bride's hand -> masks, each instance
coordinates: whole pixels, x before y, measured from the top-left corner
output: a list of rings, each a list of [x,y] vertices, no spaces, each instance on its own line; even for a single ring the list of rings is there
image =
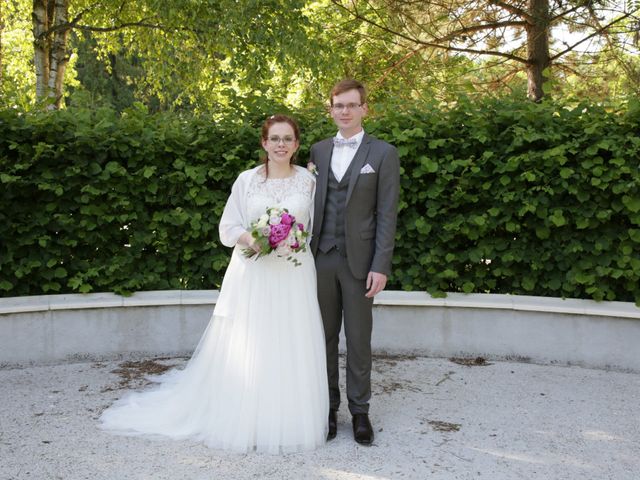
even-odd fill
[[[253,238],[251,234],[248,232],[244,232],[241,236],[239,240],[240,242],[256,252],[256,253],[260,253],[260,246],[257,242],[255,238]]]
[[[256,253],[260,253],[261,249],[260,245],[257,242],[254,238],[251,238],[251,242],[249,245],[249,247],[255,251]]]

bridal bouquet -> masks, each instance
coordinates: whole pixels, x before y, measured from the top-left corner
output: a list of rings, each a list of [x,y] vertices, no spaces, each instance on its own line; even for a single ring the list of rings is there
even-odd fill
[[[252,249],[244,249],[243,254],[249,258],[253,257],[257,258],[275,252],[276,256],[285,257],[297,266],[301,263],[294,257],[290,254],[302,251],[306,251],[306,240],[308,233],[304,228],[303,223],[297,223],[295,217],[289,213],[286,208],[274,207],[266,208],[266,213],[260,216],[258,220],[252,223],[250,233],[260,247],[260,252],[257,252]]]

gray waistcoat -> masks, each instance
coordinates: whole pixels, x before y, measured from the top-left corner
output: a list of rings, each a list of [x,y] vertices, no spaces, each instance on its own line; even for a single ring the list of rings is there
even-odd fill
[[[344,256],[346,256],[346,251],[344,225],[344,210],[346,202],[346,197],[352,169],[353,161],[352,161],[339,183],[335,177],[330,167],[329,171],[324,215],[318,247],[322,252],[326,253],[335,247]]]

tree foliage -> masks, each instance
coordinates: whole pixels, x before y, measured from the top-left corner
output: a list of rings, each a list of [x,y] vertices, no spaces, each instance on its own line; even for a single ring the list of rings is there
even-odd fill
[[[477,59],[473,70],[493,71],[491,86],[508,83],[521,71],[526,73],[528,98],[539,101],[544,94],[543,85],[550,77],[549,69],[561,68],[566,55],[585,45],[592,46],[593,51],[581,51],[582,56],[601,55],[603,51],[613,51],[617,55],[607,57],[630,69],[630,62],[625,62],[621,57],[628,48],[638,51],[639,6],[634,2],[535,0],[448,1],[366,0],[332,0],[335,5],[349,14],[355,21],[369,25],[373,31],[362,36],[364,42],[377,41],[374,34],[383,33],[386,42],[392,41],[403,57],[391,65],[399,66],[409,59],[421,60],[427,69],[434,55],[463,56]],[[636,90],[640,84],[635,84],[638,71],[636,63],[628,77]],[[563,44],[560,32],[573,33],[572,38]],[[476,84],[482,84],[482,76],[471,75]]]
[[[343,77],[357,77],[368,85],[373,101],[391,98],[452,100],[460,94],[475,95],[515,92],[525,98],[529,73],[530,97],[539,98],[544,78],[548,94],[606,99],[638,93],[640,81],[638,2],[533,0],[470,2],[451,0],[445,2],[394,0],[291,0],[179,0],[168,2],[157,0],[70,0],[56,3],[68,6],[65,16],[57,24],[53,15],[34,38],[32,16],[34,4],[53,6],[53,0],[9,0],[2,11],[2,104],[27,107],[35,105],[36,78],[58,78],[50,74],[36,75],[34,44],[54,46],[56,36],[67,40],[58,62],[66,65],[63,91],[56,91],[56,82],[46,84],[53,99],[78,106],[112,105],[121,110],[139,100],[153,111],[171,110],[247,114],[282,101],[290,106],[316,105],[324,101],[331,84]],[[527,40],[548,38],[548,47],[528,45]],[[533,15],[533,4],[549,7],[539,15]]]
[[[32,65],[33,49],[32,44],[33,40],[30,15],[31,7],[30,2],[20,1],[2,2],[2,15],[3,31],[0,39],[2,54],[2,75],[0,79],[0,96],[2,106],[8,106],[26,109],[35,102],[35,71]]]
[[[107,0],[100,2],[89,0],[35,0],[30,11],[26,0],[15,0],[13,4],[16,10],[15,22],[21,21],[21,31],[25,31],[24,19],[33,18],[33,46],[32,53],[36,79],[36,94],[38,98],[50,97],[59,105],[66,94],[61,83],[67,62],[80,53],[94,56],[102,61],[107,75],[112,74],[114,57],[124,59],[125,63],[136,64],[142,73],[124,78],[134,90],[137,99],[151,104],[155,102],[161,110],[174,107],[198,110],[227,107],[239,98],[273,95],[271,90],[286,89],[293,83],[305,84],[310,76],[320,78],[326,58],[318,44],[320,25],[310,22],[304,0],[269,0],[258,2],[251,0],[177,0],[169,3],[157,0]],[[82,58],[81,64],[91,63]],[[282,73],[274,77],[274,70]]]

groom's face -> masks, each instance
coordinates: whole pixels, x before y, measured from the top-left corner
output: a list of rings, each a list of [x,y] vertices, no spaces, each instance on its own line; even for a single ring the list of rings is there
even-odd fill
[[[361,128],[363,119],[367,113],[367,105],[361,102],[360,94],[358,90],[352,89],[337,95],[332,98],[331,115],[334,121],[340,130],[344,132],[358,132]]]

